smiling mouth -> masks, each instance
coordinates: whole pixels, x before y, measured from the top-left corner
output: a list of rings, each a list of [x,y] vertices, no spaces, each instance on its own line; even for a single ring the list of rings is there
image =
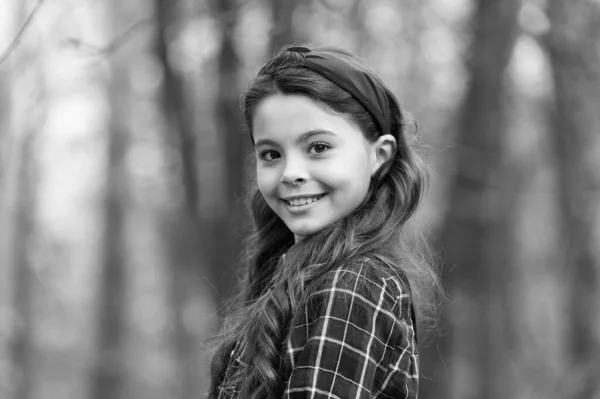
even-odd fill
[[[315,202],[321,199],[326,194],[316,195],[318,196],[296,198],[289,200],[282,200],[291,207],[299,207],[301,206],[310,204]]]

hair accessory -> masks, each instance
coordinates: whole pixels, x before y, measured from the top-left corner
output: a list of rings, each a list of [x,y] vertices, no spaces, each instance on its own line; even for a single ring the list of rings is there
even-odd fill
[[[286,51],[290,51],[302,53],[307,53],[312,51],[309,48],[301,46],[292,46],[288,48],[287,47]]]
[[[314,71],[337,85],[349,93],[362,105],[367,109],[374,119],[378,126],[381,134],[393,133],[391,130],[393,121],[390,112],[390,101],[396,101],[394,97],[388,96],[384,88],[379,84],[365,71],[360,69],[344,58],[335,54],[313,51],[306,47],[300,46],[293,46],[286,49],[276,60],[275,64],[292,61]]]

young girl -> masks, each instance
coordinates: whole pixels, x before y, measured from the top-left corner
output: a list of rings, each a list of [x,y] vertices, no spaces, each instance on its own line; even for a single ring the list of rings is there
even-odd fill
[[[403,245],[404,227],[419,205],[425,185],[425,171],[406,134],[404,116],[395,97],[371,71],[354,56],[340,49],[324,48],[289,47],[267,63],[260,71],[244,98],[244,112],[256,154],[257,188],[250,199],[255,229],[248,245],[247,274],[243,300],[235,316],[230,316],[224,342],[213,360],[210,398],[416,398],[419,378],[416,325],[431,305],[429,292],[439,284],[432,267]]]

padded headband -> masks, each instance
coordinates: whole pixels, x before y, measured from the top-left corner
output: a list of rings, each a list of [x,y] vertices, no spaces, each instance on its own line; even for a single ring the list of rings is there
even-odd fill
[[[369,74],[358,68],[340,56],[330,53],[314,52],[307,48],[294,46],[287,49],[276,58],[274,63],[279,64],[291,60],[300,65],[312,70],[351,94],[372,116],[379,128],[381,134],[397,134],[391,130],[393,124],[389,101],[397,101],[392,95],[388,96],[384,88],[374,80]],[[399,105],[395,108],[399,110]]]

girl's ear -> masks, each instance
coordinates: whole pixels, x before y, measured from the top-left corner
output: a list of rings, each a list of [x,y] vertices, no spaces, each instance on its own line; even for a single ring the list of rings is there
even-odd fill
[[[373,145],[373,149],[375,153],[372,171],[372,175],[377,171],[382,164],[389,160],[393,158],[396,153],[397,145],[395,137],[389,134],[379,137],[378,139]]]

